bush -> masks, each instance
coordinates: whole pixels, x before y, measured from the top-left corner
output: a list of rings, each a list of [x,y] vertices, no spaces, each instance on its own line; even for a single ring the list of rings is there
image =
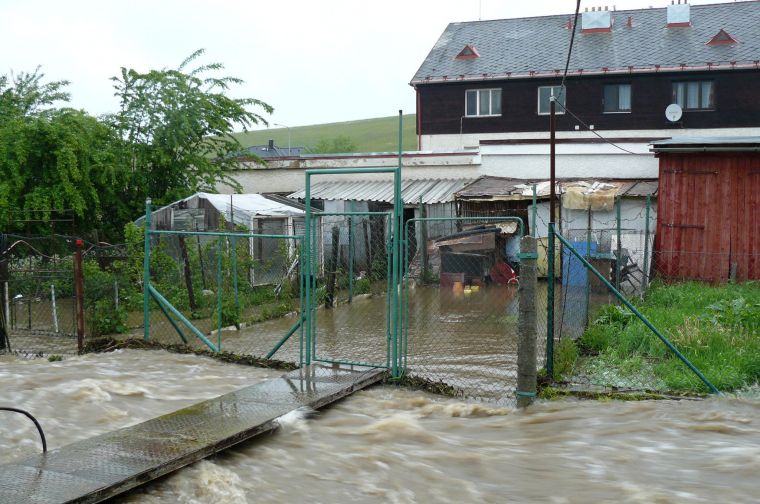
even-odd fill
[[[355,281],[354,286],[354,293],[358,295],[359,294],[366,294],[370,293],[371,287],[371,283],[369,278],[362,278]]]

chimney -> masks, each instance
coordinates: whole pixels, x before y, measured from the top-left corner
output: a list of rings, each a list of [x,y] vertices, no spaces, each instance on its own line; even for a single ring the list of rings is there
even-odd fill
[[[611,10],[610,12],[606,6],[603,10],[602,7],[596,8],[592,7],[591,12],[586,11],[582,13],[581,26],[581,33],[589,33],[610,32],[612,27],[613,20]]]
[[[271,138],[268,142],[268,150],[273,151],[274,149],[274,140],[272,139]]]
[[[676,3],[672,0],[670,5],[667,6],[667,28],[686,27],[691,26],[690,19],[690,6],[687,2],[687,0],[683,0],[683,4],[680,0]]]

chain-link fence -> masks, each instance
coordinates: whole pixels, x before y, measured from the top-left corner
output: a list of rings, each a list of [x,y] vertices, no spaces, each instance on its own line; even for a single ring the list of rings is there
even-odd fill
[[[403,302],[405,310],[404,338],[407,354],[407,374],[440,384],[461,395],[510,403],[514,401],[517,371],[519,253],[524,224],[520,217],[508,216],[483,217],[414,219],[406,223],[404,263],[406,267]]]
[[[69,236],[58,235],[38,236],[6,234],[1,237],[2,258],[0,264],[0,276],[2,307],[2,328],[4,333],[1,351],[27,356],[74,354],[81,350],[86,339],[113,330],[114,309],[119,310],[119,285],[129,286],[130,280],[119,266],[125,259],[125,247],[101,243],[91,243]]]

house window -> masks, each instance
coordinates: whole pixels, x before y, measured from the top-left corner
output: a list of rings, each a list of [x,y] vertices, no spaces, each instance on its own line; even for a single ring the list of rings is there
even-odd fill
[[[547,86],[538,88],[538,115],[546,115],[550,113],[550,98],[553,96],[558,97],[557,102],[562,106],[556,107],[556,114],[564,114],[564,107],[566,103],[566,89],[561,94],[560,92],[561,86]]]
[[[684,110],[711,110],[715,108],[714,89],[713,81],[689,81],[687,82],[677,82],[673,83],[673,94],[672,99],[673,103],[677,103]]]
[[[631,113],[631,84],[613,84],[613,85],[604,85],[603,109],[604,113]]]
[[[501,115],[501,89],[482,89],[478,90],[466,90],[466,107],[465,116],[496,116]]]

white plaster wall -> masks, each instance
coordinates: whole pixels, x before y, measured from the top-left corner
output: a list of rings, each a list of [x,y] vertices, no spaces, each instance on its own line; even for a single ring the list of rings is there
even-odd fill
[[[548,128],[546,131],[524,132],[463,134],[421,135],[421,151],[448,151],[471,148],[478,148],[481,140],[499,140],[508,139],[512,140],[527,139],[549,139]],[[664,138],[690,136],[760,136],[760,128],[723,128],[701,129],[679,129],[675,128],[647,130],[597,130],[598,133],[606,138]],[[589,131],[557,131],[556,138],[599,138]]]

